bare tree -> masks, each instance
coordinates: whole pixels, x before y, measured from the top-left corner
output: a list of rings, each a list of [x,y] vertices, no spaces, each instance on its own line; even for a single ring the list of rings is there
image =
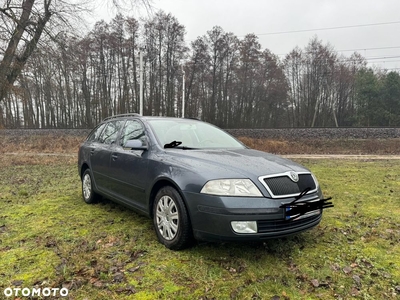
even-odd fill
[[[70,20],[80,16],[83,12],[87,11],[89,1],[73,2],[68,2],[68,0],[23,0],[22,3],[17,0],[1,0],[0,9],[0,30],[1,34],[0,47],[0,104],[4,101],[27,62],[37,47],[38,43],[46,36],[56,36],[61,25],[71,26]],[[132,0],[131,3],[140,4],[148,8],[150,7],[149,0]],[[111,0],[118,7],[120,4],[118,0]],[[1,111],[0,115],[3,115]]]
[[[208,75],[207,70],[211,60],[208,47],[204,37],[198,37],[191,45],[191,51],[189,61],[185,64],[186,78],[186,85],[185,98],[187,103],[186,108],[186,115],[190,117],[200,118],[202,114],[202,99],[206,98],[206,90],[205,88]]]
[[[185,28],[170,14],[160,11],[152,18],[144,24],[145,66],[146,71],[145,94],[145,113],[152,115],[161,115],[176,116],[181,104],[179,97],[183,92],[177,93],[181,82],[181,71],[182,61],[187,51],[184,41]]]
[[[86,36],[81,38],[67,32],[51,36],[51,40],[41,38],[14,84],[0,103],[0,118],[4,118],[0,123],[7,127],[92,127],[103,118],[112,114],[139,111],[138,51],[142,51],[144,55],[144,114],[180,116],[182,108],[182,94],[185,93],[186,105],[185,115],[202,119],[224,127],[240,127],[257,128],[291,126],[309,126],[396,125],[400,124],[400,105],[398,100],[400,77],[394,72],[388,74],[367,69],[365,59],[356,53],[349,57],[339,56],[329,45],[324,45],[314,37],[304,49],[295,48],[282,61],[267,49],[263,51],[256,35],[250,34],[241,39],[217,26],[197,39],[187,48],[184,41],[185,29],[174,17],[161,11],[147,20],[138,21],[118,14],[111,22],[98,22]],[[5,31],[1,30],[0,37],[0,58],[4,57],[8,44],[1,41]],[[185,91],[182,90],[182,68],[185,72]],[[15,51],[15,56],[22,55],[23,49],[19,45]],[[21,37],[22,44],[29,40],[30,34]]]

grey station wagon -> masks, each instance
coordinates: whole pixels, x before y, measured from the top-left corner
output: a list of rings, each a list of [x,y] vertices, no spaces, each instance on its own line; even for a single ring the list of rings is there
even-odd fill
[[[189,246],[193,240],[220,241],[258,241],[295,234],[316,226],[321,220],[323,209],[334,206],[324,198],[317,180],[308,169],[298,164],[271,154],[250,149],[222,130],[210,124],[192,119],[141,116],[136,114],[114,116],[106,119],[90,133],[79,149],[78,168],[82,183],[83,200],[87,203],[94,203],[102,196],[126,206],[153,219],[156,234],[160,242],[170,249],[178,250]]]

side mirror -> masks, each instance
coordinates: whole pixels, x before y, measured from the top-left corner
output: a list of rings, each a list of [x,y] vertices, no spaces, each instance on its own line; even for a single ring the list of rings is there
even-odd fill
[[[123,146],[123,148],[133,150],[147,150],[148,148],[147,144],[143,143],[142,141],[137,139],[138,140],[128,140]]]

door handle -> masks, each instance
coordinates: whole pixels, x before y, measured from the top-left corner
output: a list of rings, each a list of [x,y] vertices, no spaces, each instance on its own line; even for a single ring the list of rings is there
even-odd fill
[[[90,151],[90,155],[92,156],[94,154],[95,150],[95,149],[92,148]]]
[[[118,158],[118,154],[112,154],[112,159],[115,160]]]

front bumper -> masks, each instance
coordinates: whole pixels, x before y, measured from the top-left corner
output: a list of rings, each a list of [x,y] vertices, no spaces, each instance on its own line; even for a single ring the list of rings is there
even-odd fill
[[[236,197],[225,197],[194,193],[183,192],[187,204],[191,220],[194,235],[196,239],[210,241],[259,241],[267,239],[282,237],[295,234],[309,229],[319,224],[322,217],[322,210],[315,211],[311,214],[305,215],[298,219],[289,220],[285,220],[285,210],[278,207],[283,203],[291,201],[291,199],[248,198]],[[257,221],[257,233],[236,233],[232,228],[231,221]],[[314,193],[305,197],[305,200],[314,201],[320,199],[321,195]]]

